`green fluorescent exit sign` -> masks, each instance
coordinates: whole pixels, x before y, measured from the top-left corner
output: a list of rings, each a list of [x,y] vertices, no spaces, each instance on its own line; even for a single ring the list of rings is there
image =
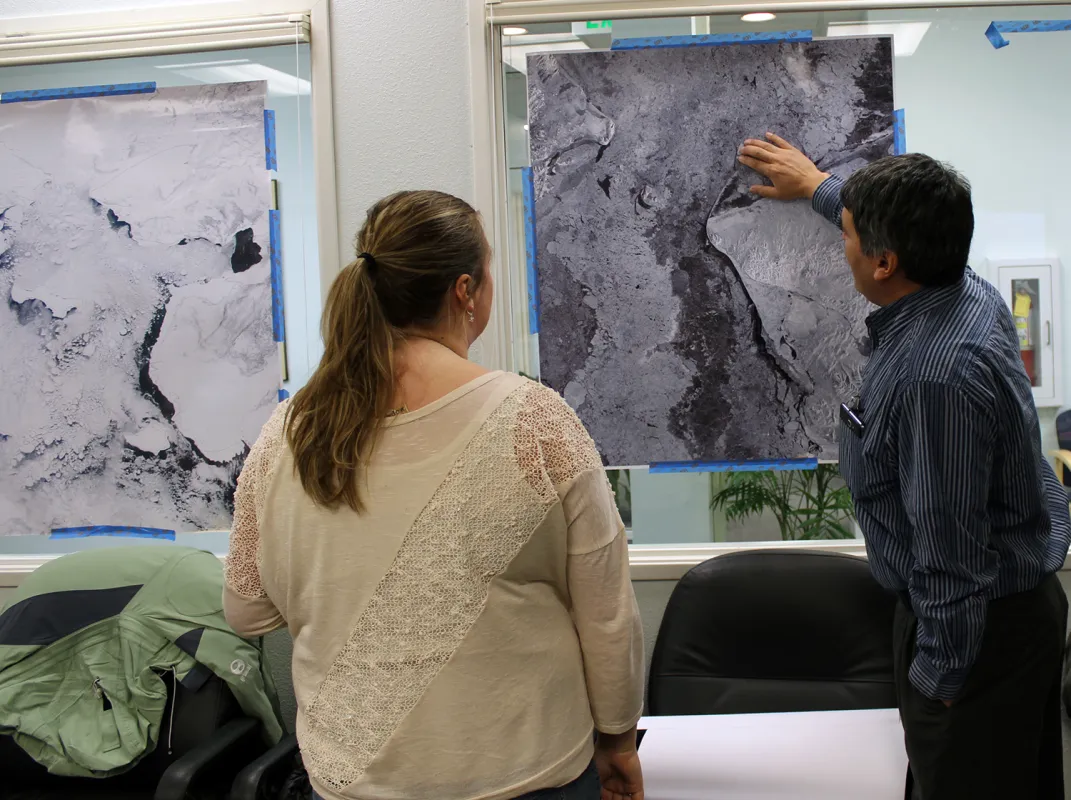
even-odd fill
[[[588,37],[591,41],[604,39],[612,35],[612,20],[595,20],[597,21],[575,22],[572,23],[572,35],[582,38]]]

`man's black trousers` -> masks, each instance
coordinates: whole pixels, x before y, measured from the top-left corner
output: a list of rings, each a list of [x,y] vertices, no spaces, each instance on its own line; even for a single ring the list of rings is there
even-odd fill
[[[950,707],[922,695],[908,680],[908,672],[915,654],[916,618],[903,600],[898,602],[894,626],[896,689],[916,797],[927,800],[1064,800],[1061,727],[1061,681],[1068,608],[1067,598],[1055,575],[1048,577],[1034,590],[990,601],[980,653],[961,692]]]

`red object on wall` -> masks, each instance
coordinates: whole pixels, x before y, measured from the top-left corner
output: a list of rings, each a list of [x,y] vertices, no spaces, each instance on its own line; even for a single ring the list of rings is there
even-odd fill
[[[1026,372],[1032,386],[1037,386],[1035,367],[1035,352],[1032,348],[1019,351],[1025,367]]]

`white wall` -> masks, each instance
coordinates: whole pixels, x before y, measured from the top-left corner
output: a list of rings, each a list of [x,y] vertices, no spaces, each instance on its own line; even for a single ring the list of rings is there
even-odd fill
[[[473,159],[467,0],[345,0],[332,3],[332,33],[339,224],[343,260],[352,258],[352,238],[362,222],[367,208],[382,196],[401,189],[430,188],[445,191],[474,202]]]
[[[1071,161],[1058,155],[1062,134],[1071,124],[1071,113],[1065,81],[1071,74],[1071,33],[1008,34],[1009,46],[996,51],[983,34],[990,19],[1059,18],[1068,16],[1068,7],[997,9],[962,9],[937,15],[932,11],[871,12],[871,18],[934,20],[914,55],[895,59],[896,106],[905,108],[907,148],[951,162],[971,180],[977,225],[970,263],[981,272],[987,259],[1059,257],[1065,270],[1061,297],[1053,298],[1054,313],[1063,319],[1063,399],[1071,398],[1071,371],[1068,367],[1071,327],[1065,322],[1071,305],[1071,286],[1066,274],[1071,265],[1071,197],[1065,188],[1071,183]],[[1039,412],[1044,450],[1055,449],[1055,408],[1042,408]]]

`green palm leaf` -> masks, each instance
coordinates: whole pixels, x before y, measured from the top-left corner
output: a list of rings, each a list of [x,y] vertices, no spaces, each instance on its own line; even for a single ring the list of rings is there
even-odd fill
[[[783,541],[855,538],[850,524],[854,517],[854,509],[848,489],[841,481],[836,465],[821,464],[816,470],[792,471],[733,472],[712,480],[711,507],[723,512],[728,521],[737,521],[769,511],[777,518]]]

